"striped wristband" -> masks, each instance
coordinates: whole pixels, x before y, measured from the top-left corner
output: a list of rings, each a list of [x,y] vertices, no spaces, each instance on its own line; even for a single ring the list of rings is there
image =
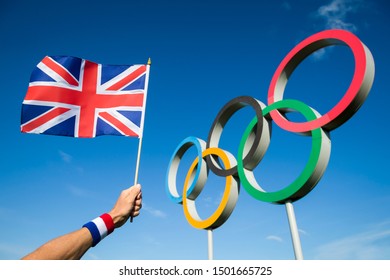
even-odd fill
[[[90,232],[92,236],[93,240],[93,242],[92,247],[96,246],[101,240],[114,231],[115,226],[112,217],[108,214],[106,213],[83,225],[83,227],[86,227]]]

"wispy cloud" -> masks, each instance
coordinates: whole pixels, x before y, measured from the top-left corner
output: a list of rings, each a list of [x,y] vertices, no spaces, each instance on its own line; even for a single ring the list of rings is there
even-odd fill
[[[205,207],[210,208],[220,204],[222,199],[223,199],[223,192],[219,192],[218,194],[214,195],[202,195],[201,198],[201,204]]]
[[[96,255],[97,254],[91,253],[90,251],[86,253],[87,258],[85,259],[97,260],[101,259]]]
[[[302,229],[298,229],[298,232],[303,235],[308,236],[309,236],[309,235],[306,231]]]
[[[72,160],[72,156],[66,153],[61,150],[58,151],[58,152],[62,160],[66,163],[70,163]]]
[[[337,240],[321,246],[317,249],[316,259],[334,259],[338,260],[345,259],[351,260],[356,259],[364,260],[377,259],[390,259],[390,222],[386,222],[379,225],[374,226],[373,229]]]
[[[282,243],[283,241],[284,243],[284,239],[281,237],[277,235],[271,235],[273,234],[266,236],[266,240],[274,241]],[[299,233],[301,237],[304,236],[309,236],[309,235],[306,231],[302,229],[298,229]]]
[[[274,235],[270,235],[265,238],[268,240],[270,240],[279,242],[283,242],[283,239],[281,237]]]
[[[320,49],[316,51],[311,55],[312,59],[314,59],[316,61],[322,60],[325,56],[326,51],[325,50],[323,47],[322,49]]]
[[[362,0],[332,0],[329,4],[321,6],[317,11],[317,16],[325,20],[325,27],[331,29],[343,29],[348,30],[352,32],[356,32],[358,28],[355,24],[347,21],[347,16],[352,13],[356,13],[362,5]]]
[[[333,0],[325,5],[319,7],[314,14],[315,17],[324,20],[324,29],[341,29],[348,30],[352,32],[356,32],[359,28],[354,24],[348,21],[348,17],[350,14],[357,13],[363,6],[363,0]],[[318,50],[311,55],[311,58],[317,61],[324,59],[326,52],[329,48],[325,49],[323,48]]]
[[[143,204],[142,209],[143,210],[147,212],[153,216],[157,218],[166,218],[167,216],[167,214],[166,213],[162,211],[149,206],[150,205],[147,205]]]
[[[68,185],[67,188],[67,189],[70,193],[72,195],[76,197],[82,197],[80,198],[90,197],[91,195],[91,193],[90,192],[86,190],[72,185]]]

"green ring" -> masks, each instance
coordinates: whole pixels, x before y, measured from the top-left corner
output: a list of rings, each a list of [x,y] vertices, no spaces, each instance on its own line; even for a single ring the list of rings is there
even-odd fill
[[[254,186],[249,180],[256,181],[252,170],[245,169],[242,161],[245,144],[257,123],[257,117],[254,117],[246,129],[240,142],[237,160],[238,172],[241,183],[247,192],[256,199],[266,202],[281,204],[289,201],[293,202],[303,197],[311,191],[319,181],[325,170],[330,156],[330,140],[328,134],[321,128],[317,128],[311,131],[312,143],[312,147],[308,161],[304,169],[298,177],[288,186],[278,191],[272,192],[267,192]],[[298,111],[309,121],[316,119],[317,117],[314,110],[304,103],[297,100],[286,99],[274,103],[263,109],[263,114],[265,118],[271,111],[284,108]]]

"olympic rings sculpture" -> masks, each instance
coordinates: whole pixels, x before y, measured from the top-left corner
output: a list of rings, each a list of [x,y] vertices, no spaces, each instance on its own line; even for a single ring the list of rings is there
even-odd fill
[[[181,142],[175,150],[169,162],[166,179],[166,187],[168,195],[175,203],[183,204],[184,213],[187,220],[193,227],[200,229],[214,229],[222,225],[229,217],[233,211],[237,201],[240,183],[251,196],[258,200],[278,204],[295,201],[307,195],[317,184],[321,178],[327,166],[330,156],[331,143],[330,138],[330,131],[340,126],[352,117],[364,102],[372,86],[375,73],[374,60],[370,51],[356,36],[346,30],[327,30],[315,34],[304,40],[291,50],[278,66],[272,78],[268,92],[268,107],[257,99],[247,96],[243,96],[235,98],[226,104],[219,112],[210,129],[207,142],[195,137],[188,137]],[[339,102],[328,112],[322,116],[312,108],[300,101],[289,99],[283,99],[284,90],[290,76],[298,65],[308,56],[319,49],[334,45],[345,45],[351,49],[355,62],[355,68],[353,78],[346,92]],[[257,181],[253,173],[254,168],[259,164],[266,152],[270,143],[272,122],[286,131],[312,137],[312,146],[308,161],[300,175],[290,184],[278,191],[270,192],[265,191]],[[237,158],[218,147],[224,127],[233,114],[245,106],[250,106],[255,111],[255,116],[247,127],[240,141]],[[195,200],[204,188],[210,168],[216,175],[226,177],[226,184],[224,194],[216,211],[208,218],[203,220],[199,217],[196,207]],[[197,157],[193,162],[187,173],[184,183],[182,195],[177,191],[176,180],[180,160],[190,147],[195,147],[197,151]],[[286,110],[300,112],[307,122],[291,122],[285,115]]]

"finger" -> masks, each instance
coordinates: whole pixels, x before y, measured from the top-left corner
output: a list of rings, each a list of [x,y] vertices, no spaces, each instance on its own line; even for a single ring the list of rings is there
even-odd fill
[[[133,212],[138,211],[142,208],[142,205],[140,204],[136,205],[135,205],[133,209]]]
[[[131,196],[130,199],[130,201],[135,204],[132,205],[134,205],[132,210],[130,214],[130,223],[132,223],[133,219],[133,217],[135,217],[139,215],[139,211],[140,207],[137,211],[136,209],[136,205],[140,206],[142,202],[142,198],[141,185],[139,184],[137,184],[129,188]]]
[[[141,207],[142,209],[142,203],[136,203],[133,208],[130,215],[131,217],[135,217],[139,215],[140,213]]]

